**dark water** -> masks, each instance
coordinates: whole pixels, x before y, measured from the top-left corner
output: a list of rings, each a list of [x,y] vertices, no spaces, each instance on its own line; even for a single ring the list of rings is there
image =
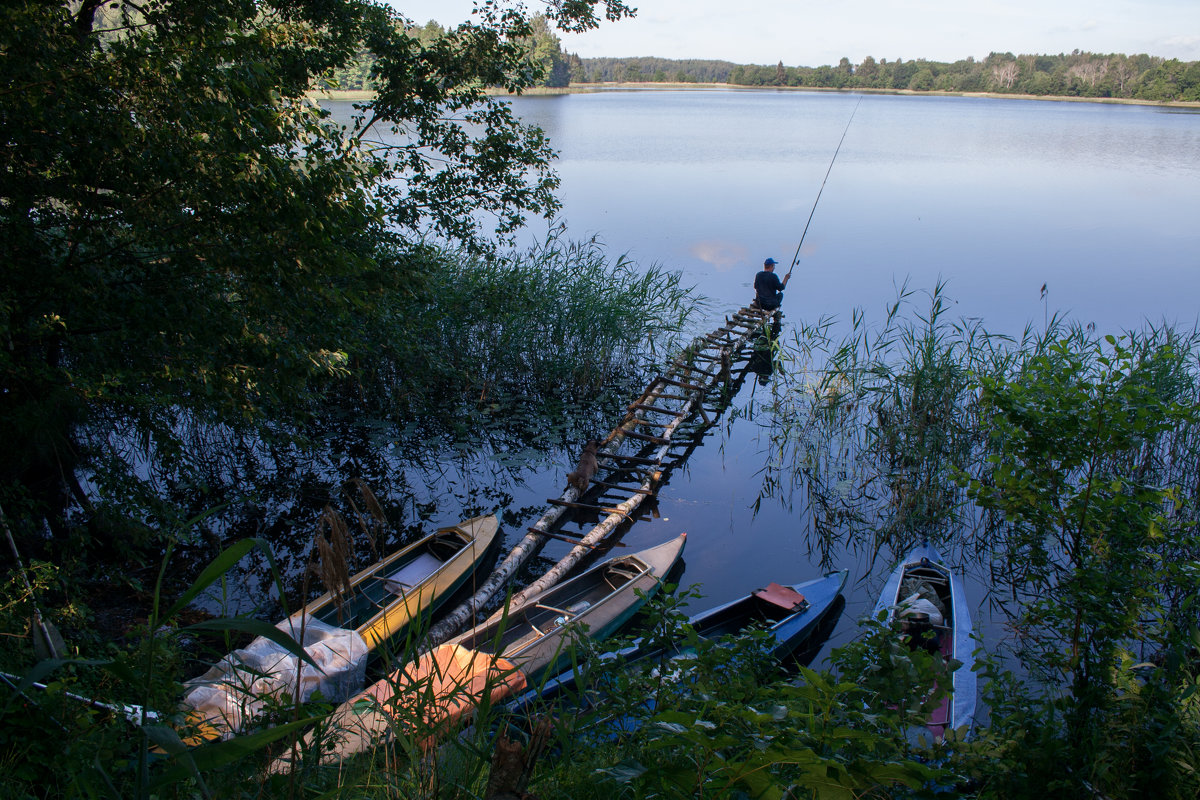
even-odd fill
[[[1200,115],[1143,107],[1000,100],[845,95],[744,91],[662,91],[518,98],[519,115],[545,129],[561,153],[563,217],[573,238],[596,235],[615,252],[683,271],[714,304],[701,329],[750,300],[752,277],[765,255],[789,263],[840,137],[854,115],[810,228],[785,304],[789,323],[831,315],[845,322],[857,307],[876,325],[901,284],[924,291],[945,280],[954,316],[981,318],[991,332],[1016,334],[1057,311],[1106,333],[1163,320],[1190,327],[1196,322],[1200,251]],[[762,497],[765,464],[773,457],[767,418],[760,410],[770,390],[749,379],[735,398],[731,410],[660,491],[655,519],[634,524],[623,540],[633,550],[689,532],[682,585],[701,584],[706,597],[698,606],[722,602],[771,581],[795,583],[821,574],[817,536],[801,490],[788,502]],[[564,453],[559,464],[536,459],[515,474],[499,474],[487,456],[469,455],[447,469],[405,469],[406,483],[433,486],[426,498],[436,506],[434,524],[452,523],[460,515],[457,500],[483,492],[509,513],[505,545],[512,546],[562,488],[574,454]],[[833,566],[851,569],[844,619],[831,640],[835,645],[855,634],[851,620],[869,612],[896,554],[867,552],[832,542]],[[1003,635],[987,606],[986,564],[962,564],[973,577],[968,588],[986,639]],[[556,561],[570,546],[552,541],[542,555]]]

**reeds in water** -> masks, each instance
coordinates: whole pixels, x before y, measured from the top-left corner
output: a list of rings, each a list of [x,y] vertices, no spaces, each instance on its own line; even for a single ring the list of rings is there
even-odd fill
[[[430,282],[424,303],[396,310],[404,315],[409,342],[392,342],[379,366],[395,379],[388,382],[392,391],[407,398],[459,396],[478,401],[508,394],[546,393],[581,398],[638,370],[652,354],[670,349],[676,333],[684,328],[700,302],[694,290],[683,285],[680,275],[655,266],[643,268],[623,257],[612,259],[596,240],[572,241],[553,235],[545,243],[520,253],[481,255],[464,250],[427,251]]]
[[[1195,406],[1200,397],[1200,332],[1153,325],[1109,340],[1088,327],[1075,325],[1057,316],[1048,318],[1042,331],[1028,328],[1018,337],[990,334],[978,321],[950,320],[943,284],[928,293],[924,310],[916,309],[917,295],[903,286],[881,325],[872,328],[860,311],[851,316],[848,332],[835,340],[832,319],[800,327],[781,346],[780,356],[789,363],[773,390],[771,453],[764,478],[763,498],[802,499],[816,549],[827,555],[833,543],[855,550],[903,552],[921,539],[951,544],[984,561],[994,552],[999,519],[978,509],[964,489],[971,480],[987,480],[994,443],[990,417],[980,406],[981,384],[1020,381],[1037,359],[1068,360],[1077,380],[1085,383],[1111,354],[1116,341],[1131,354],[1128,380],[1140,382],[1145,396],[1181,407]],[[1133,442],[1108,468],[1173,489],[1167,516],[1172,526],[1195,525],[1200,497],[1200,429],[1193,420]]]

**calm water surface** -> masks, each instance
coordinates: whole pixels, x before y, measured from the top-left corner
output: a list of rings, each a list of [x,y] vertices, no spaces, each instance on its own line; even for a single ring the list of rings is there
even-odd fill
[[[713,319],[750,301],[752,277],[765,256],[789,263],[840,138],[854,116],[812,222],[784,305],[790,321],[833,315],[845,321],[856,307],[878,322],[901,284],[927,291],[943,279],[956,316],[982,318],[988,331],[1015,334],[1058,310],[1105,333],[1165,320],[1189,327],[1196,323],[1200,251],[1200,115],[1143,107],[1007,100],[738,91],[653,91],[516,98],[518,114],[545,129],[560,152],[562,216],[573,238],[596,235],[616,253],[681,271],[714,301]],[[750,380],[736,399],[737,421],[726,420],[660,492],[659,519],[636,524],[624,537],[630,548],[648,547],[682,531],[690,532],[682,584],[701,583],[707,596],[698,606],[722,602],[773,580],[790,584],[818,575],[809,509],[768,500],[755,509],[770,448],[764,419],[755,410],[768,391]],[[895,554],[859,555],[835,549],[836,566],[851,569],[845,617],[830,643],[837,644],[855,635],[851,620],[870,611]],[[534,506],[559,493],[572,463],[534,471],[512,492],[512,508]],[[986,564],[962,564],[972,576],[970,597],[987,638],[1003,635],[987,608]],[[556,560],[569,546],[552,541],[544,555]],[[504,533],[511,546],[531,520]],[[457,520],[456,509],[445,507],[438,522]],[[476,474],[458,477],[460,487],[482,478]]]
[[[1049,307],[1110,332],[1164,319],[1192,326],[1200,266],[1200,115],[1151,107],[988,99],[739,91],[653,91],[517,98],[514,105],[520,116],[546,130],[561,154],[563,215],[573,235],[596,234],[616,251],[683,271],[707,294],[729,308],[746,302],[753,273],[766,255],[790,263],[839,139],[847,133],[808,231],[787,305],[792,314],[847,317],[854,307],[880,315],[901,282],[925,290],[944,280],[961,316],[980,317],[993,332],[1014,332],[1044,317],[1040,288],[1047,284]]]

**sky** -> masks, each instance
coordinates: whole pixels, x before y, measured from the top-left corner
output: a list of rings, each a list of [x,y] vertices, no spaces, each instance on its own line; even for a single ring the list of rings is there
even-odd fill
[[[877,58],[952,62],[970,56],[980,60],[993,51],[1020,54],[1059,54],[1078,50],[1099,53],[1147,54],[1186,61],[1200,61],[1200,0],[848,0],[625,0],[639,9],[637,16],[583,34],[561,35],[564,50],[585,57],[653,56],[667,58],[721,59],[737,63],[806,66],[835,64],[844,56],[857,65],[868,55]],[[401,13],[421,25],[432,19],[447,27],[470,18],[473,0],[389,0]],[[532,13],[545,6],[539,0],[525,3]]]

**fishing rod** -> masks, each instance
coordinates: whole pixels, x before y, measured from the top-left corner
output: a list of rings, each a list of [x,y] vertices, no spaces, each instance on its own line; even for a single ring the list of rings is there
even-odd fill
[[[802,245],[814,215],[822,193],[845,138],[862,99],[862,95],[860,95],[836,148],[811,210],[791,264],[784,280],[790,277],[794,268],[798,261]]]

